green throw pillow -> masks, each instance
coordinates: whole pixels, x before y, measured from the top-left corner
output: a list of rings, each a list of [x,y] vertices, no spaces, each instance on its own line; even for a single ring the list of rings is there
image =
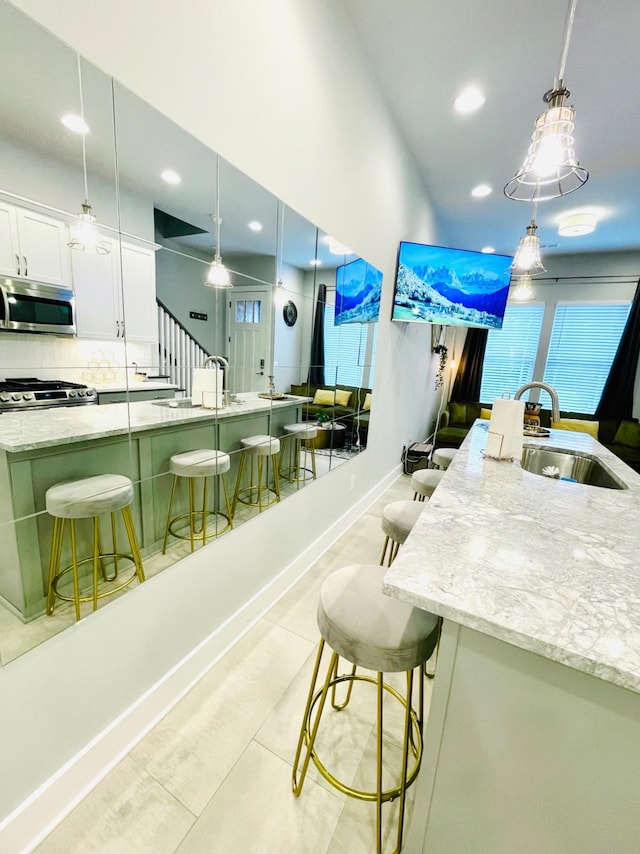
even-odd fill
[[[448,406],[450,414],[450,424],[453,425],[461,424],[462,425],[466,424],[466,403],[463,403],[451,401]]]
[[[640,424],[629,420],[622,420],[614,438],[614,444],[618,444],[633,448],[640,448]]]

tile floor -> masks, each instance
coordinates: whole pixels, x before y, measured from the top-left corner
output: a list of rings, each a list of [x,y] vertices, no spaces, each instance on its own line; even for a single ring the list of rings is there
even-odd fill
[[[412,497],[408,477],[402,476],[311,569],[71,813],[37,849],[37,854],[100,852],[104,854],[209,854],[216,851],[226,854],[325,854],[364,854],[375,850],[375,807],[344,796],[324,782],[312,764],[300,799],[291,793],[291,766],[318,639],[315,610],[319,585],[331,571],[351,562],[378,563],[382,545],[380,514],[388,501]],[[358,684],[345,713],[338,713],[317,750],[327,765],[346,781],[369,787],[375,760],[374,726],[375,688]],[[401,727],[398,704],[393,702],[384,711],[389,728],[386,758],[393,762]],[[387,805],[389,833],[386,846],[392,845],[394,804]],[[431,682],[426,683],[427,704]]]

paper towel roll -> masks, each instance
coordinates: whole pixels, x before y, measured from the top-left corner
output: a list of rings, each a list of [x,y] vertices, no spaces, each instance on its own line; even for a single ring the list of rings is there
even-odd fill
[[[219,368],[198,368],[193,370],[192,385],[192,406],[206,406],[206,408],[222,408],[224,404],[223,386],[224,384],[224,372]],[[203,401],[203,391],[206,395]]]
[[[523,445],[523,429],[525,404],[523,400],[514,400],[498,398],[493,401],[492,413],[488,429],[489,433],[485,452],[490,456],[497,456],[502,459],[517,458],[521,457]],[[503,437],[500,443],[499,436]],[[494,452],[499,448],[498,454]]]

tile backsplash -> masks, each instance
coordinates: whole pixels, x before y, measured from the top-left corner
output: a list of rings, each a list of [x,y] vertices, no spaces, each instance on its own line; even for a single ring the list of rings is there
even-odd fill
[[[0,332],[0,380],[9,377],[37,377],[41,379],[56,379],[95,385],[113,385],[126,380],[128,368],[133,371],[136,365],[139,370],[152,374],[158,373],[158,354],[156,345],[148,343],[91,340],[59,337],[52,335],[33,335],[26,333]]]

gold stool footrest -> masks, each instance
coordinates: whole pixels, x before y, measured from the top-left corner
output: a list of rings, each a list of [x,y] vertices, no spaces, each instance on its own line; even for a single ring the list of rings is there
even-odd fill
[[[244,487],[238,490],[236,500],[238,502],[248,506],[265,507],[278,502],[279,498],[278,492],[272,487],[265,486],[261,486],[260,490],[256,484]],[[258,495],[260,494],[268,496],[267,500],[258,501]],[[256,498],[252,501],[252,493],[255,493]],[[245,492],[249,495],[246,497],[242,497]]]
[[[196,526],[196,520],[202,526],[202,511],[198,510],[189,513],[185,513],[175,517],[171,520],[167,527],[170,534],[175,538],[187,541],[202,541],[204,536],[202,527],[198,530]],[[208,523],[206,530],[206,539],[213,539],[232,528],[232,524],[228,515],[224,513],[216,511],[207,511],[207,517],[219,517],[225,520],[224,526],[220,528],[216,526],[210,529]],[[174,526],[184,518],[190,521],[186,524],[192,526],[194,531],[193,538],[190,533],[184,534],[175,533]]]
[[[311,758],[321,775],[333,786],[344,794],[366,801],[377,801],[377,792],[359,790],[347,785],[331,774],[320,760],[314,746],[311,751]],[[406,780],[406,789],[414,782],[419,772],[422,755],[422,737],[421,728],[415,711],[411,709],[411,726],[410,749],[415,759],[414,765]],[[351,673],[332,678],[328,684],[328,689],[333,690],[335,686],[343,682],[363,681],[377,686],[376,678],[356,673]],[[322,687],[315,694],[311,703],[304,726],[304,745],[309,746],[312,716],[315,705],[323,693]],[[385,790],[381,794],[381,803],[391,801],[400,796],[402,789],[402,783],[398,786]],[[390,685],[383,683],[384,690],[390,693],[407,710],[407,700],[395,689]],[[341,706],[338,711],[345,707]]]
[[[133,573],[123,581],[116,586],[97,594],[97,599],[105,598],[112,595],[128,586],[137,576],[137,569],[134,558],[131,555],[122,553],[99,553],[99,560],[106,558],[112,558],[120,560],[127,560],[133,562]],[[65,601],[76,602],[74,595],[68,596],[58,591],[57,586],[64,575],[73,571],[73,565],[70,565],[56,575],[52,582],[52,590],[57,598]],[[89,595],[81,596],[77,597],[79,602],[94,602],[93,592]],[[79,567],[85,564],[89,563],[93,564],[94,558],[90,557],[77,562],[76,566]],[[114,581],[117,575],[104,581],[108,583]]]

